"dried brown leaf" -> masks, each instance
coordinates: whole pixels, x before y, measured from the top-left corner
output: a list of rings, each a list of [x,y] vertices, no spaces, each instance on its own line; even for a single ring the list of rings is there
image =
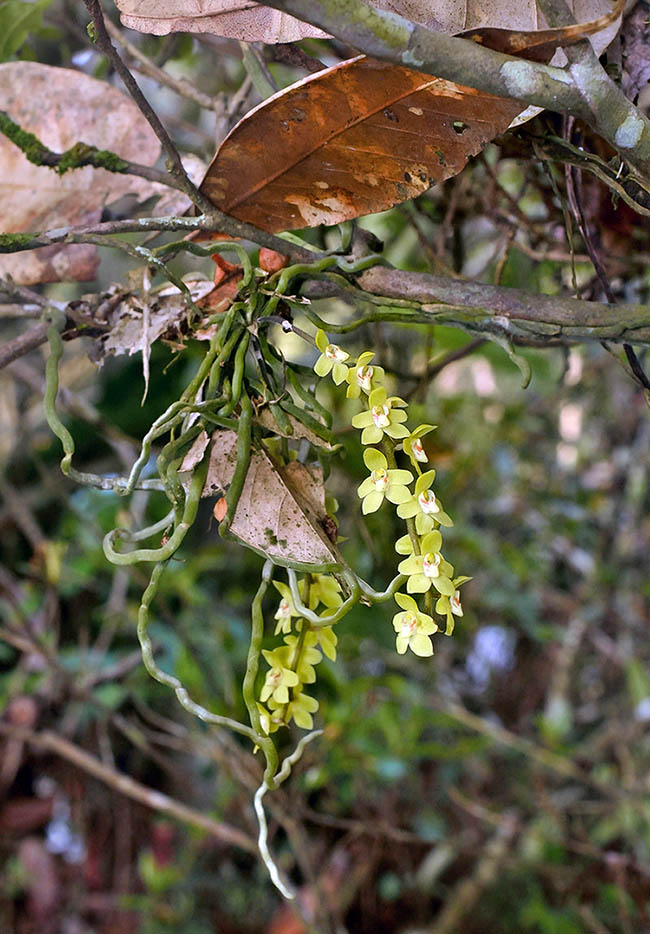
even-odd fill
[[[267,100],[244,117],[222,144],[203,181],[202,190],[221,210],[270,232],[338,222],[381,211],[422,193],[435,183],[460,172],[467,160],[507,127],[521,109],[520,104],[361,56],[306,78]]]
[[[61,152],[80,141],[114,151],[125,159],[151,165],[155,163],[160,151],[160,144],[136,106],[120,91],[77,71],[29,62],[11,62],[0,65],[0,108],[24,129],[33,133],[54,151]],[[104,206],[130,192],[142,199],[169,190],[139,178],[109,172],[88,166],[60,176],[52,169],[31,164],[19,148],[0,135],[0,211],[3,232],[43,231],[57,227],[97,222]],[[73,279],[85,280],[94,278],[97,262],[95,247],[83,244],[47,247],[24,253],[0,257],[0,276],[10,273],[17,282],[25,284]]]
[[[264,449],[253,449],[248,472],[230,529],[233,534],[245,544],[281,565],[307,569],[333,570],[341,566],[343,560],[323,529],[327,519],[324,503],[324,489],[322,476],[296,461],[281,468]],[[214,433],[208,474],[202,496],[209,496],[226,491],[234,473],[236,461],[237,434],[233,431],[221,430]]]

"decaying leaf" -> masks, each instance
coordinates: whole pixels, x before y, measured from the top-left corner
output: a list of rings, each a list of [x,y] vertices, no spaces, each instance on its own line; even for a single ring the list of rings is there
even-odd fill
[[[179,329],[186,323],[188,312],[187,301],[176,286],[170,285],[159,290],[146,293],[141,291],[125,293],[124,297],[109,315],[109,331],[97,339],[93,359],[101,364],[106,356],[131,355],[141,350],[146,358],[153,343],[166,332]],[[214,288],[214,282],[198,277],[185,279],[193,299],[197,301],[209,294]]]
[[[223,142],[205,177],[201,188],[216,206],[228,213],[270,232],[334,223],[383,210],[422,193],[438,181],[459,173],[470,156],[480,151],[486,143],[505,130],[522,107],[517,102],[509,101],[406,69],[360,56],[308,77],[272,97],[244,117]]]
[[[288,42],[323,33],[300,21],[250,0],[116,0],[124,26],[159,35],[177,31],[204,32],[241,39],[247,41]],[[375,0],[370,4],[378,9],[397,14],[430,28],[450,34],[487,27],[526,31],[542,28],[547,24],[538,12],[536,0]],[[609,13],[612,5],[606,0],[568,0],[578,23],[595,20]],[[590,39],[597,54],[601,54],[615,36],[617,27],[613,25]]]
[[[126,159],[150,165],[154,164],[160,152],[160,143],[135,105],[120,91],[77,71],[24,61],[0,64],[0,108],[24,129],[33,133],[54,151],[64,151],[79,140],[114,152]],[[63,226],[92,223],[100,219],[103,206],[130,192],[142,199],[167,190],[142,179],[90,167],[75,170],[60,176],[52,169],[31,164],[19,148],[0,134],[0,224],[3,232],[41,231]],[[27,284],[73,279],[85,280],[94,278],[97,262],[95,247],[88,245],[56,246],[0,257],[0,276],[10,273],[17,282]]]
[[[566,47],[604,30],[617,21],[623,14],[626,0],[616,0],[614,7],[606,14],[591,21],[557,28],[528,31],[488,27],[465,31],[459,35],[463,38],[469,38],[494,50],[538,61],[549,62],[558,46]]]
[[[243,490],[237,506],[230,530],[242,542],[280,565],[308,569],[334,570],[341,567],[342,559],[324,530],[327,517],[324,504],[324,489],[322,476],[296,461],[282,468],[262,449],[254,449]],[[226,491],[233,476],[236,460],[237,435],[235,431],[219,430],[213,434],[209,470],[202,496],[211,496]]]

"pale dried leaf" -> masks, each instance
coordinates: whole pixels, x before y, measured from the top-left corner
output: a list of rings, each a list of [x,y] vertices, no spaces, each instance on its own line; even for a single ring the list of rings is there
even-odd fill
[[[319,31],[287,15],[247,0],[116,0],[124,26],[159,35],[175,31],[207,32],[249,41],[288,42],[312,35],[324,35]],[[376,0],[371,5],[384,11],[394,13],[433,29],[452,34],[483,26],[523,30],[532,30],[544,27],[545,21],[538,12],[536,0],[427,0]],[[578,22],[586,22],[607,14],[612,6],[605,0],[569,0]],[[615,36],[618,28],[615,24],[590,39],[597,53],[601,54]]]
[[[277,465],[264,449],[254,449],[243,490],[229,530],[245,544],[281,565],[307,569],[316,568],[333,570],[342,565],[340,554],[322,529],[327,517],[324,506],[324,490],[322,477],[311,473],[305,466],[296,461],[284,467]],[[221,430],[214,433],[208,474],[202,496],[211,496],[226,491],[232,479],[237,459],[237,434],[233,431]]]
[[[120,91],[77,71],[29,62],[11,62],[0,65],[0,108],[24,129],[33,133],[54,151],[61,152],[80,141],[113,151],[127,160],[154,165],[160,152],[160,144],[135,104]],[[103,206],[130,193],[142,199],[165,189],[140,178],[112,173],[88,166],[60,176],[52,169],[31,164],[20,150],[4,136],[0,136],[0,207],[1,225],[4,232],[42,231],[58,227],[96,222],[101,216]],[[17,282],[24,284],[72,279],[94,279],[97,262],[95,248],[87,245],[49,247],[30,252],[0,257],[0,276],[10,273]]]

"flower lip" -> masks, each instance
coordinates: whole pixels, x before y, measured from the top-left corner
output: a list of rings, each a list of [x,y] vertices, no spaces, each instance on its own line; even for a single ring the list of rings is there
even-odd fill
[[[376,427],[383,428],[390,426],[389,407],[386,405],[374,405],[371,411],[373,421]]]
[[[433,578],[439,576],[439,567],[441,559],[441,555],[439,553],[435,554],[430,552],[424,555],[423,564],[423,573],[426,577]]]
[[[272,668],[267,674],[267,682],[274,687],[278,686],[282,679],[282,673],[283,673],[281,668]]]
[[[416,616],[411,612],[407,611],[403,615],[401,622],[401,635],[407,639],[411,637],[417,629],[418,622]]]
[[[282,599],[278,607],[278,611],[281,616],[285,616],[290,613],[291,607],[287,599]]]
[[[356,379],[358,384],[365,392],[369,392],[371,388],[371,384],[374,373],[374,367],[367,365],[362,365],[356,369]]]
[[[371,478],[375,489],[381,492],[385,492],[389,484],[390,480],[389,475],[387,470],[383,468],[379,468],[372,471]]]
[[[343,362],[349,358],[349,354],[342,350],[338,345],[332,344],[328,344],[325,349],[324,353],[327,358],[336,362]]]
[[[440,511],[440,508],[436,500],[435,494],[430,490],[423,490],[418,496],[418,502],[423,512],[426,514],[436,513]]]
[[[411,447],[413,454],[417,461],[424,462],[422,463],[429,461],[425,452],[420,438],[417,438],[412,442]]]
[[[460,598],[460,593],[457,589],[454,594],[450,599],[451,610],[455,615],[462,616],[463,614]]]

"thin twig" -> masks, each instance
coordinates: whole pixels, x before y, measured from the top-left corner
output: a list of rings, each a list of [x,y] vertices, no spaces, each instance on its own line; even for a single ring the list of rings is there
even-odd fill
[[[102,9],[99,0],[83,0],[91,16],[94,27],[97,47],[106,55],[128,91],[160,141],[167,158],[167,167],[178,188],[186,193],[193,203],[204,213],[212,211],[212,205],[193,183],[185,170],[179,153],[171,138],[112,43],[106,28]]]
[[[104,21],[109,35],[121,45],[125,50],[137,63],[137,70],[205,109],[221,113],[223,109],[223,101],[217,96],[212,96],[201,91],[185,78],[176,78],[168,72],[158,66],[135,45],[124,36],[121,30],[107,17]]]

